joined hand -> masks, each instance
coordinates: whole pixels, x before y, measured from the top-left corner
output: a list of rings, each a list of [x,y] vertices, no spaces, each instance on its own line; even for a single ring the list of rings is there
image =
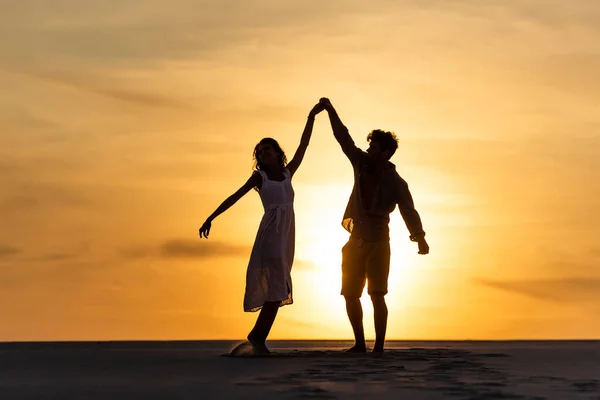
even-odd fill
[[[325,105],[320,102],[319,102],[312,108],[309,114],[310,116],[314,117],[325,109]]]
[[[328,110],[333,107],[329,99],[325,97],[322,97],[319,101],[320,104],[324,104],[323,105],[326,110]]]

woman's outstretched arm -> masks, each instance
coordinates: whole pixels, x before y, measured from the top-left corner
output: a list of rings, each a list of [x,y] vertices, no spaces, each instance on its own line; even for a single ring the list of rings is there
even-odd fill
[[[254,173],[247,181],[246,183],[224,201],[219,206],[206,220],[199,230],[200,238],[208,238],[210,231],[212,221],[218,216],[230,208],[254,187],[260,187],[262,183],[261,177],[259,173]]]

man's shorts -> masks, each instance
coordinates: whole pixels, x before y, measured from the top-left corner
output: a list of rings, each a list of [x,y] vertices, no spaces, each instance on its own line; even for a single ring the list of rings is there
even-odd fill
[[[389,240],[384,240],[373,242],[368,242],[358,238],[351,237],[342,249],[342,288],[341,293],[343,296],[356,297],[361,297],[366,282],[368,279],[368,291],[369,295],[376,294],[386,295],[388,291],[388,280],[390,265],[390,244]]]

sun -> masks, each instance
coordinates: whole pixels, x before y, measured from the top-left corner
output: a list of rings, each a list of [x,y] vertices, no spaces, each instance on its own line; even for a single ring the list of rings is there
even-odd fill
[[[307,257],[314,266],[317,267],[318,272],[325,280],[330,282],[334,279],[341,279],[341,250],[344,244],[348,240],[348,235],[341,226],[321,228],[307,247]]]
[[[299,217],[297,222],[298,238],[302,245],[302,257],[309,261],[320,269],[330,270],[334,268],[339,269],[341,261],[341,249],[349,237],[349,233],[342,227],[341,223],[348,196],[348,188],[344,185],[311,185],[307,187],[303,187],[297,192],[305,194],[300,196],[295,203],[303,205],[299,208]],[[311,193],[318,193],[319,197],[306,195]]]

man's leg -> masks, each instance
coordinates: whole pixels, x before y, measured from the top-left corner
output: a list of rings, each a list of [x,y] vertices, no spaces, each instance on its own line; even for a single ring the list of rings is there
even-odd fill
[[[355,339],[355,345],[347,351],[350,352],[366,352],[366,347],[363,324],[363,312],[361,303],[359,297],[345,296],[347,314],[352,327]]]
[[[259,351],[268,353],[269,351],[265,343],[273,324],[279,309],[279,302],[268,302],[267,300],[264,304],[260,312],[254,327],[247,338],[256,348]]]
[[[365,253],[360,239],[351,238],[342,250],[342,288],[341,293],[344,297],[346,302],[346,311],[352,327],[355,339],[355,345],[347,351],[354,352],[366,352],[366,348],[363,324],[363,312],[360,298],[362,294],[366,280],[365,265]]]
[[[367,276],[369,283],[368,291],[373,304],[374,314],[374,322],[376,334],[376,339],[373,352],[383,352],[387,326],[388,311],[384,296],[388,293],[388,282],[390,262],[390,249],[389,240],[381,240],[383,241],[373,242],[368,244],[368,254],[366,266]]]
[[[374,314],[374,323],[376,334],[376,339],[374,347],[372,352],[383,352],[387,326],[388,310],[386,305],[385,298],[383,294],[374,293],[370,295],[373,304]]]

